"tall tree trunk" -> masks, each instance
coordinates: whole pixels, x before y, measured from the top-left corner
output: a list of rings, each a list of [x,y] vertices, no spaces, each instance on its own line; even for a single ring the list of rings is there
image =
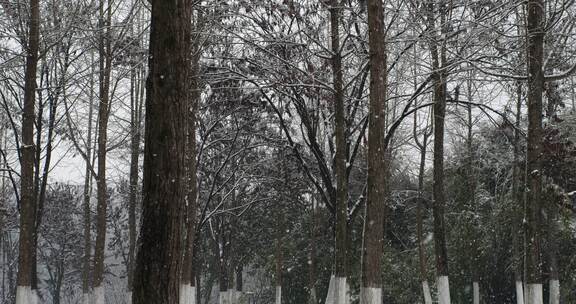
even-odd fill
[[[223,236],[224,232],[222,230],[222,224],[221,226],[220,236],[218,236],[222,239],[218,241],[217,246],[217,252],[219,260],[219,304],[231,304],[229,301],[228,285],[230,284],[229,280],[228,271],[227,247],[225,237]]]
[[[419,262],[420,278],[422,286],[423,295],[425,304],[432,304],[430,288],[428,281],[427,266],[425,245],[423,224],[424,218],[423,213],[425,208],[424,203],[424,198],[422,194],[424,190],[424,179],[428,139],[430,135],[426,130],[421,143],[417,142],[420,150],[420,160],[418,178],[418,195],[416,215],[417,217],[417,234],[418,246]],[[417,118],[415,113],[415,122],[414,126],[417,127]],[[416,138],[416,131],[415,134],[415,139]]]
[[[283,260],[283,256],[282,239],[281,232],[279,232],[276,240],[275,257],[275,304],[282,304],[282,276]]]
[[[522,231],[521,227],[522,217],[523,196],[521,188],[521,178],[522,166],[520,162],[520,127],[522,100],[522,86],[519,81],[516,85],[516,93],[517,97],[516,106],[514,142],[514,159],[513,170],[512,193],[514,204],[513,212],[515,215],[513,218],[512,232],[513,238],[513,256],[516,297],[516,304],[524,304],[524,289],[522,276],[523,270],[523,260],[521,250],[522,246]]]
[[[556,194],[552,192],[551,199],[548,201],[552,202],[546,209],[547,216],[544,223],[547,231],[547,234],[545,250],[547,251],[547,255],[549,268],[549,304],[560,304],[560,279],[558,271],[558,259],[557,226],[558,215],[559,211],[555,204],[563,198],[558,198]],[[558,95],[556,84],[550,81],[547,85],[547,90],[548,94],[546,115],[549,122],[557,121],[556,112],[558,105],[561,101],[554,97],[557,93]]]
[[[189,63],[192,3],[188,0],[152,0],[148,87],[146,109],[144,171],[141,234],[134,279],[133,304],[169,304],[178,303],[182,269],[183,243],[183,214],[185,210],[184,202],[186,187],[185,139],[188,122],[186,115],[189,104],[189,79],[190,67]]]
[[[311,224],[310,233],[310,249],[308,265],[309,267],[309,299],[308,304],[318,304],[316,289],[316,252],[317,248],[316,239],[316,230],[317,222],[316,207],[317,209],[316,202],[315,191],[312,191],[312,201],[310,220],[310,226]]]
[[[427,8],[428,27],[431,34],[430,48],[432,60],[432,75],[434,86],[433,106],[434,116],[434,139],[433,184],[433,213],[435,250],[437,274],[438,295],[440,304],[450,304],[449,274],[448,267],[448,257],[445,237],[444,210],[445,201],[444,186],[444,123],[446,111],[446,83],[447,77],[446,72],[440,69],[445,66],[446,58],[445,45],[438,39],[435,17],[435,1],[430,1]],[[446,6],[443,0],[438,0],[438,8],[441,19],[441,24],[444,24],[446,13]],[[441,51],[438,50],[438,44],[442,44]]]
[[[193,263],[196,230],[197,188],[196,147],[196,110],[200,95],[199,78],[199,49],[194,47],[194,54],[191,61],[191,87],[190,98],[188,106],[187,125],[188,128],[186,136],[186,170],[187,179],[186,196],[185,201],[187,210],[185,251],[183,263],[183,267],[180,304],[195,304],[196,296],[196,289],[193,270]]]
[[[525,207],[525,214],[527,221],[525,226],[526,234],[526,264],[527,304],[543,304],[542,287],[543,280],[542,273],[541,242],[542,221],[541,216],[542,210],[541,203],[542,181],[542,162],[541,158],[542,150],[542,98],[544,81],[543,64],[543,51],[545,28],[544,12],[545,0],[527,0],[527,47],[528,75],[528,128],[526,173],[528,186]]]
[[[386,200],[386,177],[385,148],[384,137],[385,139],[387,84],[387,61],[384,18],[384,9],[382,0],[368,0],[368,17],[370,60],[370,87],[368,145],[368,163],[366,211],[362,271],[362,286],[360,304],[382,304],[382,261],[384,244],[383,231]]]
[[[26,52],[26,62],[24,84],[24,103],[22,121],[21,170],[21,174],[20,178],[21,184],[20,221],[18,270],[17,281],[16,304],[36,304],[38,300],[32,289],[34,254],[36,250],[34,246],[35,222],[34,171],[35,148],[34,141],[35,99],[36,87],[37,89],[36,77],[38,61],[39,45],[39,31],[40,13],[38,0],[30,0],[30,17],[28,46]]]
[[[96,227],[96,238],[94,256],[93,286],[94,300],[95,304],[105,304],[105,292],[103,284],[104,278],[104,267],[106,234],[107,194],[106,168],[107,146],[107,133],[110,110],[110,98],[109,93],[112,57],[111,59],[111,37],[110,32],[112,8],[110,0],[100,0],[99,5],[99,29],[101,32],[99,36],[99,97],[97,151],[97,204]],[[107,1],[106,7],[103,3]]]
[[[347,220],[348,216],[347,205],[348,198],[347,173],[347,139],[343,84],[342,58],[340,47],[340,33],[339,33],[341,9],[341,3],[337,0],[331,0],[330,5],[331,48],[333,55],[331,62],[333,75],[335,130],[336,151],[334,160],[337,189],[335,205],[336,214],[335,256],[335,273],[334,304],[348,304],[347,285]]]
[[[142,79],[143,70],[140,68],[131,74],[131,155],[129,181],[130,185],[129,194],[129,217],[128,221],[129,235],[129,246],[127,272],[128,281],[127,284],[127,300],[131,304],[132,294],[134,265],[137,233],[136,213],[138,202],[139,168],[140,151],[142,110],[143,93],[144,87]]]
[[[90,304],[91,293],[90,274],[91,247],[92,243],[91,238],[91,209],[90,202],[92,194],[92,151],[93,114],[94,98],[93,99],[94,79],[94,69],[91,69],[89,87],[88,126],[86,142],[85,176],[83,194],[83,219],[84,249],[82,277],[83,304]],[[93,61],[93,53],[91,53],[91,64]]]
[[[558,211],[555,202],[549,205],[548,212],[549,212],[548,227],[548,233],[547,237],[548,241],[548,246],[547,246],[549,262],[549,304],[560,304],[560,280],[558,266],[558,260],[557,225],[557,217]],[[555,194],[553,200],[558,200]]]
[[[470,210],[473,214],[477,214],[478,211],[476,207],[476,176],[474,168],[475,157],[473,145],[473,124],[472,105],[468,103],[467,108],[467,159],[467,163],[466,163],[468,175],[468,194],[470,197]],[[478,270],[479,249],[478,248],[478,235],[479,228],[474,220],[469,223],[471,226],[471,246],[470,250],[472,255],[470,269],[472,279],[473,293],[473,304],[480,304],[480,286]],[[467,98],[469,102],[473,102],[473,74],[471,71],[467,83]],[[455,99],[458,100],[459,96],[455,96]]]

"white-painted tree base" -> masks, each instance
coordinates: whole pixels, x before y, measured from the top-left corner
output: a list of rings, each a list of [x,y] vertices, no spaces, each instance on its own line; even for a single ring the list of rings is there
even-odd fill
[[[132,292],[130,291],[129,290],[126,294],[126,303],[128,304],[132,304]]]
[[[228,301],[230,301],[230,299],[228,291],[220,291],[219,296],[219,304],[232,304]]]
[[[438,297],[438,303],[441,304],[451,304],[450,290],[449,285],[449,277],[447,276],[439,276],[441,277],[437,277]]]
[[[525,304],[524,299],[524,291],[523,282],[521,281],[517,281],[515,282],[516,296],[516,303],[519,304]]]
[[[179,300],[179,304],[196,304],[196,287],[188,284],[181,284],[180,289]]]
[[[325,304],[350,304],[350,299],[349,292],[350,288],[347,282],[346,277],[336,277],[332,274],[330,281],[328,290],[325,302]]]
[[[543,304],[543,293],[542,284],[527,284],[527,294],[526,298],[527,304]]]
[[[317,297],[316,290],[317,289],[313,288],[310,290],[310,294],[308,303],[311,304],[317,304]]]
[[[228,298],[229,304],[236,304],[238,303],[238,299],[237,292],[235,289],[228,289]]]
[[[349,288],[347,282],[347,278],[345,277],[335,277],[334,284],[335,287],[334,292],[335,296],[334,297],[334,304],[348,304],[350,303],[348,295],[349,293]]]
[[[234,290],[235,303],[238,304],[244,304],[244,293],[242,291],[238,290]]]
[[[32,304],[39,304],[40,302],[39,298],[38,291],[37,289],[32,289],[31,297],[30,302]]]
[[[330,280],[326,298],[325,303],[326,304],[334,304],[335,285],[335,277],[333,274],[330,278]]]
[[[82,304],[91,304],[91,302],[92,294],[90,293],[83,293],[82,298]],[[127,302],[130,304],[131,304],[131,301]]]
[[[432,300],[430,288],[428,282],[429,281],[423,281],[422,284],[424,299],[425,304],[432,304]]]
[[[97,286],[99,287],[94,288],[93,292],[94,298],[94,304],[105,304],[105,292],[104,287],[100,286]]]
[[[376,288],[362,287],[360,293],[361,297],[360,298],[360,304],[382,304],[382,288]]]
[[[16,289],[16,304],[33,304],[34,296],[32,293],[32,287],[28,286],[18,286]]]
[[[275,304],[281,304],[282,302],[282,287],[280,286],[276,286],[275,299]]]
[[[559,280],[550,280],[549,285],[549,299],[550,299],[549,303],[552,304],[560,304],[560,284]]]
[[[480,304],[480,291],[479,282],[473,282],[473,304]]]

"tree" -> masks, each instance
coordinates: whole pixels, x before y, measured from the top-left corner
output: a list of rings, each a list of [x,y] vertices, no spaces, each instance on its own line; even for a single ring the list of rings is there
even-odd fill
[[[98,96],[99,100],[98,115],[97,148],[96,154],[97,156],[97,205],[96,228],[96,239],[94,253],[94,267],[92,284],[95,304],[105,304],[105,292],[103,284],[104,280],[104,268],[106,233],[106,219],[108,200],[108,191],[106,178],[108,131],[108,123],[110,115],[110,83],[112,64],[112,46],[111,35],[112,9],[111,0],[100,0],[99,5],[99,35],[98,39],[99,71],[99,87]]]
[[[367,188],[366,212],[362,266],[363,276],[362,280],[361,303],[372,304],[378,304],[382,302],[382,262],[384,243],[383,229],[384,225],[384,211],[386,207],[387,182],[386,155],[385,139],[386,125],[387,75],[386,32],[384,22],[384,8],[382,0],[368,0],[368,15],[370,58],[370,94],[368,140],[368,165]]]
[[[185,197],[186,164],[185,149],[187,122],[186,114],[189,107],[190,48],[191,20],[191,0],[153,0],[152,4],[149,65],[149,77],[147,86],[145,136],[144,171],[142,213],[143,218],[134,281],[133,304],[170,304],[178,302],[181,282],[183,245],[182,240],[183,233],[182,229]]]
[[[40,5],[38,0],[30,0],[30,17],[28,47],[26,51],[26,60],[24,94],[24,102],[22,120],[21,172],[21,180],[20,221],[19,249],[18,268],[18,287],[16,295],[16,304],[38,303],[36,291],[32,289],[33,278],[35,276],[33,267],[36,248],[34,240],[36,224],[35,215],[36,206],[34,193],[34,162],[35,154],[34,135],[35,107],[35,97],[37,85],[36,79],[39,51],[39,41]]]
[[[347,304],[348,292],[347,280],[348,272],[347,266],[348,262],[347,250],[348,203],[348,190],[347,167],[348,160],[347,153],[347,136],[344,97],[343,84],[342,56],[340,46],[340,33],[341,1],[337,0],[332,0],[329,7],[330,19],[331,51],[332,50],[331,66],[332,68],[334,97],[333,95],[335,134],[335,151],[334,164],[336,181],[335,222],[335,263],[334,304]]]
[[[437,31],[435,13],[435,4],[437,3],[443,33],[447,25],[446,20],[448,13],[448,9],[444,1],[430,1],[427,7],[428,28],[431,33],[430,51],[432,60],[432,76],[434,87],[433,94],[434,151],[433,176],[434,174],[433,187],[433,208],[435,249],[439,304],[451,304],[449,282],[448,258],[445,234],[444,211],[445,200],[444,185],[444,133],[446,110],[447,86],[447,72],[443,69],[447,66],[446,49],[446,45],[437,35]],[[440,50],[437,45],[441,45]]]
[[[195,247],[197,243],[196,239],[197,219],[197,200],[198,194],[197,171],[196,132],[197,116],[196,114],[200,97],[201,90],[200,73],[200,66],[199,62],[202,49],[199,37],[196,36],[192,50],[191,59],[191,79],[190,98],[188,106],[188,117],[186,139],[186,196],[185,200],[186,204],[186,227],[185,250],[183,263],[182,284],[180,292],[180,304],[196,304],[196,293],[194,265]],[[195,20],[195,30],[201,29],[199,20]]]
[[[545,26],[544,8],[545,0],[528,0],[527,5],[527,22],[526,26],[527,38],[528,100],[528,127],[526,168],[527,180],[527,193],[525,205],[525,213],[526,221],[525,225],[526,253],[526,282],[527,286],[526,297],[526,304],[543,304],[542,283],[543,283],[541,250],[542,224],[541,214],[542,210],[541,196],[542,190],[542,123],[543,105],[542,98],[544,83],[543,57]]]

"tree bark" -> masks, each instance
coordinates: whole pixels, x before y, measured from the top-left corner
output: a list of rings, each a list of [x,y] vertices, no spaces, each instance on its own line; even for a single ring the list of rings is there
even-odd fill
[[[515,203],[513,210],[514,217],[513,218],[512,232],[513,238],[513,261],[516,295],[516,304],[524,304],[524,287],[522,275],[523,273],[523,261],[521,249],[522,247],[522,228],[522,218],[523,196],[521,188],[521,178],[522,166],[520,163],[520,127],[522,100],[522,86],[518,81],[516,90],[517,98],[516,105],[516,109],[514,141],[514,159],[513,170],[512,193],[513,199]]]
[[[545,0],[527,0],[527,40],[528,84],[528,125],[527,154],[527,182],[528,186],[525,207],[525,214],[527,221],[525,226],[527,255],[526,262],[527,304],[543,304],[542,287],[543,279],[542,274],[541,241],[542,221],[541,217],[542,209],[541,203],[542,181],[542,162],[541,158],[542,152],[542,98],[544,82],[543,63],[543,51],[545,27],[544,12]]]
[[[282,227],[280,227],[280,231],[276,234],[278,234],[276,241],[275,256],[275,284],[275,304],[282,304],[282,278],[283,258],[282,231]]]
[[[147,88],[143,196],[142,209],[142,226],[134,282],[133,304],[169,304],[178,303],[182,269],[183,239],[183,220],[186,177],[185,150],[185,143],[188,121],[186,115],[189,104],[189,97],[191,13],[192,3],[188,0],[152,0],[150,44],[149,73]]]
[[[142,79],[143,70],[139,67],[131,75],[131,153],[129,180],[130,185],[129,194],[129,216],[128,220],[129,236],[129,246],[127,272],[128,283],[127,283],[128,301],[131,301],[133,283],[135,252],[136,248],[137,228],[136,217],[138,201],[139,179],[139,169],[140,151],[142,111],[144,85]]]
[[[340,47],[340,33],[339,33],[341,9],[341,3],[337,0],[332,0],[329,7],[330,17],[331,39],[331,49],[333,54],[331,62],[333,76],[335,131],[336,151],[334,161],[337,190],[335,206],[336,211],[335,256],[335,304],[343,304],[347,303],[347,284],[346,280],[347,274],[347,206],[348,196],[347,173],[347,139],[343,84],[342,58]]]
[[[382,261],[384,244],[383,233],[386,198],[386,175],[385,146],[384,142],[386,127],[387,69],[387,60],[385,34],[384,11],[382,0],[368,0],[368,18],[370,61],[370,90],[369,113],[368,148],[368,163],[366,211],[362,271],[362,278],[361,303],[370,304],[380,304],[382,300]]]
[[[84,223],[83,227],[84,241],[82,280],[83,304],[89,304],[91,294],[90,273],[91,249],[92,245],[91,234],[91,209],[90,202],[92,194],[92,165],[91,161],[92,157],[93,108],[94,102],[93,96],[94,80],[93,68],[90,78],[90,80],[88,119],[88,126],[86,142],[85,176],[83,194],[83,211]]]
[[[547,246],[549,262],[549,304],[560,304],[560,279],[558,265],[558,257],[557,228],[557,216],[558,212],[557,207],[555,203],[551,203],[548,209],[549,214],[548,225],[548,233],[547,237],[548,241],[548,246]],[[558,199],[556,196],[552,199]]]
[[[439,304],[450,304],[449,276],[448,265],[448,257],[445,237],[444,210],[445,201],[444,186],[444,125],[446,110],[446,100],[447,90],[446,83],[447,77],[446,72],[440,69],[446,64],[446,51],[444,45],[437,35],[437,31],[435,17],[435,7],[436,1],[430,1],[427,7],[427,11],[428,27],[431,34],[430,50],[432,59],[432,77],[434,85],[433,103],[434,119],[434,139],[433,184],[433,213],[435,250],[439,299]],[[446,16],[446,5],[443,0],[438,0],[438,7],[441,23],[444,27]],[[443,45],[439,51],[437,44]]]
[[[416,215],[417,217],[417,229],[418,251],[419,257],[420,279],[422,283],[422,288],[425,304],[432,304],[430,288],[428,281],[427,266],[423,224],[424,218],[423,212],[425,211],[424,198],[422,194],[424,190],[424,178],[428,140],[430,133],[425,133],[421,143],[417,143],[420,150],[420,161],[418,179],[418,195]],[[416,112],[415,115],[415,128],[416,126]]]
[[[94,254],[93,289],[95,304],[105,304],[105,293],[103,284],[104,278],[104,266],[106,234],[107,194],[106,168],[107,146],[107,133],[110,110],[110,98],[109,93],[112,58],[111,55],[111,37],[110,32],[112,8],[110,4],[110,0],[100,0],[99,5],[99,27],[101,32],[99,36],[99,95],[97,155],[97,204],[96,227],[96,238]],[[107,1],[106,9],[104,4]]]
[[[35,104],[35,97],[37,85],[36,81],[39,47],[39,31],[40,13],[38,0],[30,0],[30,17],[28,46],[26,52],[26,62],[24,84],[24,101],[22,121],[21,170],[21,188],[20,219],[19,249],[16,300],[16,304],[27,304],[37,300],[31,288],[33,276],[33,260],[36,249],[34,246],[35,222],[35,218],[34,175],[34,163],[35,155],[34,136]]]
[[[310,249],[308,265],[309,267],[309,304],[317,304],[316,281],[316,252],[317,248],[316,239],[316,228],[317,224],[316,207],[316,199],[314,190],[312,190],[312,202],[310,220],[310,226],[311,224],[310,233]]]
[[[180,300],[180,304],[193,304],[195,301],[195,296],[196,290],[193,271],[193,262],[196,230],[197,190],[196,143],[196,110],[199,99],[200,92],[199,83],[199,50],[196,49],[191,61],[191,87],[190,98],[188,106],[188,116],[186,140],[186,168],[187,174],[186,196],[185,200],[187,213],[186,224],[186,230],[185,250],[183,264],[182,282],[181,291],[182,295]]]

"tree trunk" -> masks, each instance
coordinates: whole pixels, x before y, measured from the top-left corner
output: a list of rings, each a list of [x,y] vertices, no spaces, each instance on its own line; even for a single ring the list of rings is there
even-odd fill
[[[337,189],[335,206],[336,214],[335,257],[335,289],[334,304],[347,304],[347,228],[347,203],[348,199],[347,174],[347,140],[345,111],[343,87],[343,82],[342,59],[340,47],[340,38],[339,29],[340,25],[341,5],[339,0],[332,0],[329,8],[330,16],[331,38],[331,47],[333,54],[331,62],[333,75],[335,130],[336,151],[334,160]]]
[[[185,143],[188,121],[186,114],[189,107],[189,62],[191,23],[191,0],[152,0],[148,88],[146,109],[144,171],[141,234],[134,279],[133,304],[173,304],[179,301],[180,276],[182,272],[183,236],[183,220],[186,177],[185,164]]]
[[[526,234],[526,266],[527,304],[543,304],[542,290],[543,276],[542,278],[541,239],[542,222],[541,217],[542,210],[541,203],[542,181],[542,162],[541,158],[542,150],[542,98],[544,81],[543,64],[543,50],[545,27],[544,9],[545,5],[544,0],[527,0],[527,47],[528,75],[528,120],[527,159],[527,182],[528,186],[525,207],[525,214],[527,221],[525,226]]]
[[[276,262],[275,273],[275,304],[282,304],[282,276],[283,260],[282,235],[281,237],[282,231],[279,231],[276,242],[275,258]]]
[[[196,289],[192,270],[193,266],[194,249],[196,229],[197,189],[196,147],[196,109],[200,92],[198,77],[199,77],[199,64],[198,49],[192,57],[191,68],[191,87],[190,98],[188,106],[188,116],[186,142],[186,166],[187,175],[186,198],[185,200],[187,209],[185,251],[183,263],[183,267],[181,291],[180,304],[195,304],[196,295]]]
[[[30,0],[30,17],[28,46],[26,52],[26,62],[24,84],[24,103],[22,121],[21,170],[20,232],[19,237],[19,250],[16,300],[16,304],[22,304],[37,303],[37,295],[33,293],[32,288],[33,270],[32,268],[35,249],[34,244],[35,224],[34,213],[35,207],[34,186],[34,160],[35,156],[34,135],[35,105],[35,96],[37,85],[36,81],[39,47],[39,31],[40,13],[38,0]]]
[[[434,86],[433,108],[434,112],[434,134],[433,189],[433,206],[435,253],[436,258],[437,280],[439,299],[439,304],[450,304],[449,278],[447,249],[445,237],[444,210],[445,201],[444,186],[444,123],[446,111],[446,72],[441,70],[446,61],[446,54],[444,45],[439,52],[437,45],[441,43],[436,32],[435,17],[435,1],[430,1],[427,8],[429,30],[432,34],[430,46],[432,61],[432,75]],[[444,1],[439,0],[439,11],[442,25],[445,21],[446,11],[446,7]]]
[[[548,227],[548,245],[549,271],[550,271],[549,278],[549,304],[560,304],[560,280],[558,266],[558,255],[557,230],[557,216],[558,212],[557,208],[553,202],[548,209],[549,214]],[[554,199],[559,199],[555,197]]]
[[[222,256],[219,256],[219,292],[219,304],[230,304],[229,300],[228,287],[228,281],[227,268],[226,266],[227,262],[225,258],[225,254],[223,251]],[[223,243],[222,246],[224,246]]]
[[[94,299],[95,304],[105,304],[105,293],[103,284],[104,278],[104,266],[106,235],[107,192],[106,170],[107,142],[107,133],[110,110],[110,99],[109,95],[111,68],[111,40],[110,31],[112,8],[109,0],[105,10],[104,5],[104,0],[100,0],[99,7],[99,23],[101,32],[99,39],[99,99],[98,122],[97,163],[97,206],[96,229],[96,237],[94,257],[93,287]]]
[[[473,214],[477,214],[476,201],[476,176],[474,168],[475,157],[473,145],[473,124],[472,105],[468,103],[467,108],[467,156],[468,188],[468,194],[470,197],[470,210]],[[470,270],[472,279],[473,293],[473,304],[480,304],[480,288],[478,270],[479,251],[478,246],[477,232],[479,228],[474,220],[469,223],[471,226],[471,246],[470,250],[472,255]],[[467,98],[469,102],[473,102],[472,82],[473,74],[471,71],[467,83]],[[455,100],[459,100],[459,96],[455,96]]]
[[[513,263],[515,281],[516,299],[516,304],[524,304],[524,292],[522,275],[523,271],[523,260],[521,250],[521,231],[523,197],[521,187],[521,177],[522,167],[520,163],[520,127],[522,100],[522,87],[520,82],[518,82],[516,92],[517,96],[516,109],[514,141],[514,159],[513,170],[512,193],[513,199],[515,203],[513,210],[514,215],[512,228],[513,242]]]
[[[309,299],[308,304],[316,304],[318,303],[316,291],[316,250],[317,246],[316,241],[316,228],[317,224],[316,207],[316,198],[313,190],[312,199],[312,203],[310,223],[311,226],[310,231],[310,249],[308,267],[309,265]]]
[[[362,271],[362,286],[360,303],[367,304],[382,304],[382,261],[384,244],[383,231],[386,200],[386,178],[385,147],[384,138],[385,138],[387,85],[387,61],[384,18],[384,9],[382,0],[368,0],[368,17],[370,60],[370,87],[368,145],[368,165],[366,210]]]
[[[91,291],[90,276],[91,244],[91,210],[90,203],[92,192],[92,165],[91,161],[92,155],[93,107],[93,94],[94,80],[93,73],[91,73],[90,80],[90,84],[88,118],[88,127],[86,143],[85,176],[83,194],[83,211],[84,223],[83,227],[84,239],[84,250],[83,263],[82,278],[83,304],[90,304]]]
[[[142,69],[138,69],[132,74],[131,83],[131,155],[129,180],[130,184],[129,203],[129,216],[128,220],[129,236],[129,247],[127,271],[128,282],[127,283],[127,301],[131,303],[133,282],[135,253],[136,248],[137,228],[136,217],[138,201],[139,177],[139,167],[140,151],[142,111],[144,85],[142,80],[143,74]]]
[[[423,137],[420,149],[420,160],[418,180],[418,189],[417,214],[417,228],[418,248],[420,272],[420,277],[422,284],[423,295],[425,304],[432,304],[430,288],[428,281],[427,267],[425,247],[425,242],[423,232],[423,224],[424,198],[422,197],[424,182],[424,178],[428,139],[429,134],[427,132]]]

